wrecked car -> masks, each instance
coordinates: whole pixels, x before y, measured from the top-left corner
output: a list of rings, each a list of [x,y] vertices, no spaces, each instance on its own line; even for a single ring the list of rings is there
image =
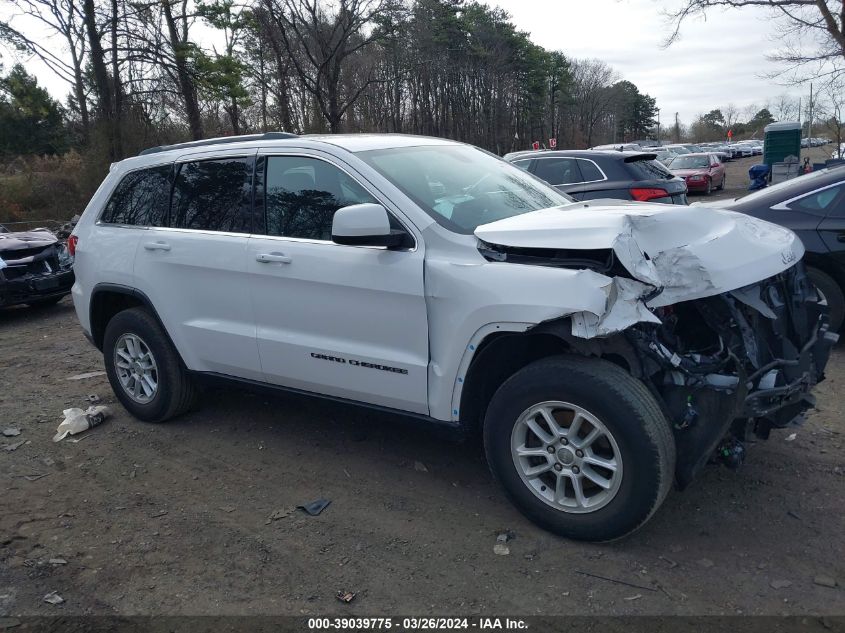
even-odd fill
[[[70,293],[74,280],[72,268],[73,261],[66,245],[47,229],[36,229],[31,231],[21,232],[0,231],[0,307],[22,304],[33,306],[42,306],[54,304]]]
[[[837,337],[828,329],[826,309],[802,266],[803,247],[791,231],[741,214],[657,204],[598,200],[577,203],[537,178],[479,149],[447,140],[399,135],[297,136],[271,133],[153,148],[114,165],[69,237],[76,254],[73,299],[82,330],[103,353],[105,369],[117,398],[137,419],[161,423],[191,409],[203,384],[222,382],[304,393],[395,412],[463,430],[479,430],[491,470],[515,505],[540,526],[573,539],[610,540],[637,530],[657,510],[673,485],[684,489],[710,460],[736,466],[744,459],[743,440],[801,422]]]

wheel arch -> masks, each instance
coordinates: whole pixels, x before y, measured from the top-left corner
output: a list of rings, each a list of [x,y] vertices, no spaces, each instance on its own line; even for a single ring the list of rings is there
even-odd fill
[[[522,331],[496,329],[485,336],[477,346],[463,377],[459,376],[456,383],[456,396],[452,402],[459,403],[460,423],[470,431],[480,429],[488,405],[493,395],[506,380],[528,364],[544,358],[565,354],[601,358],[617,365],[636,377],[643,377],[642,365],[633,348],[621,333],[605,338],[587,340],[571,336],[571,319],[567,317],[542,323]]]
[[[101,283],[96,285],[92,292],[89,309],[89,315],[92,341],[101,352],[102,350],[105,331],[109,322],[115,315],[124,310],[136,307],[143,307],[151,314],[172,344],[173,342],[150,299],[138,289],[117,284]]]

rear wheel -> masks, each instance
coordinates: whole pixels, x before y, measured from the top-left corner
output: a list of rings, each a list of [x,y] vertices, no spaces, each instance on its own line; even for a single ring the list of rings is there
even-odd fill
[[[845,319],[845,294],[835,279],[821,270],[813,267],[807,267],[807,273],[820,295],[820,299],[828,306],[830,327],[831,331],[837,332],[842,326]]]
[[[150,422],[163,422],[186,411],[195,403],[196,389],[193,380],[181,361],[177,352],[156,320],[144,308],[133,308],[119,313],[110,320],[105,331],[103,349],[106,372],[114,393],[126,409],[136,418]]]
[[[484,446],[491,469],[513,503],[534,522],[556,534],[580,540],[604,541],[622,537],[644,524],[666,498],[672,482],[676,451],[670,428],[657,402],[644,385],[619,367],[603,360],[569,357],[555,357],[537,361],[517,372],[500,387],[489,404],[484,425]]]

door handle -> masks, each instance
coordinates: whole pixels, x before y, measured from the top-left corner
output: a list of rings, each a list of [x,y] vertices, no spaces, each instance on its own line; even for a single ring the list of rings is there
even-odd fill
[[[149,251],[159,250],[164,251],[171,251],[171,246],[164,242],[159,241],[157,242],[150,242],[144,243],[144,248]]]
[[[291,263],[291,259],[292,258],[282,253],[275,252],[271,253],[267,253],[256,255],[256,261],[263,263],[281,263],[286,264]]]

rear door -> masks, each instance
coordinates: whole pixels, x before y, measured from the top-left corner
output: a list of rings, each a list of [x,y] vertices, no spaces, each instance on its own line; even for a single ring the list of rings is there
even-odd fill
[[[419,413],[427,413],[428,331],[423,279],[424,246],[417,235],[415,246],[400,250],[340,245],[331,241],[332,215],[340,207],[362,203],[379,203],[392,212],[390,201],[374,193],[348,165],[320,152],[262,152],[257,165],[256,208],[267,209],[260,236],[257,231],[250,241],[247,258],[262,369],[267,383]],[[393,215],[393,226],[413,232]]]
[[[249,288],[249,273],[246,263],[247,246],[252,227],[252,185],[255,149],[237,153],[191,156],[175,163],[169,216],[163,226],[152,227],[140,238],[135,265],[136,286],[149,297],[189,369],[257,380],[262,377],[255,334],[255,325]]]

